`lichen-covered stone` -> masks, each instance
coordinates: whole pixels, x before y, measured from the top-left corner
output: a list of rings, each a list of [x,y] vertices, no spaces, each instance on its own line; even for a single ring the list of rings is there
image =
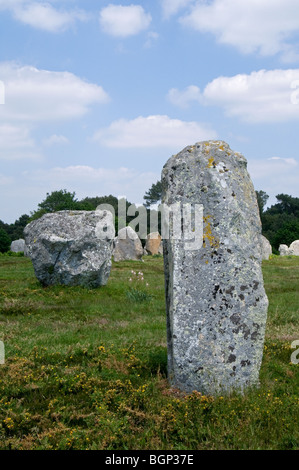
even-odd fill
[[[297,241],[292,242],[289,248],[289,253],[290,255],[299,256],[299,240],[295,240]]]
[[[140,260],[144,254],[144,250],[141,242],[136,232],[129,226],[119,229],[118,236],[114,239],[113,259],[117,262],[127,260]]]
[[[205,394],[229,393],[233,390],[244,390],[259,383],[259,373],[262,357],[268,302],[264,289],[261,267],[262,258],[260,238],[261,234],[261,225],[255,191],[247,170],[247,160],[239,153],[232,151],[226,143],[221,141],[205,141],[186,148],[168,160],[162,171],[163,203],[169,206],[177,202],[203,204],[203,246],[195,250],[186,250],[185,239],[165,239],[163,233],[166,294],[168,349],[168,375],[172,385],[188,392],[195,390]],[[173,228],[170,221],[170,235]]]
[[[289,247],[285,244],[280,244],[279,247],[278,252],[279,250],[280,256],[288,256],[290,254],[289,249]]]
[[[17,253],[24,252],[25,250],[25,240],[23,239],[20,239],[12,241],[10,249],[10,251]]]
[[[262,255],[262,260],[269,260],[269,258],[272,254],[272,247],[268,239],[262,235],[261,237]]]
[[[114,230],[112,214],[107,211],[61,211],[47,214],[27,225],[24,232],[28,255],[32,261],[36,276],[44,286],[55,285],[83,286],[93,288],[106,284],[110,275],[112,250],[113,246]]]
[[[152,232],[147,235],[146,244],[145,243],[145,248],[148,254],[153,255],[160,254],[161,251],[159,252],[161,245],[162,238],[159,232]]]

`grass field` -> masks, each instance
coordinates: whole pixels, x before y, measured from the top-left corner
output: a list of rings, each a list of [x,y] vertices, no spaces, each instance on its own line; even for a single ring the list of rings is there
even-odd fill
[[[291,449],[299,449],[299,365],[291,362],[291,354],[297,350],[291,348],[292,341],[299,340],[299,257],[276,257],[263,263],[265,286],[270,301],[260,388],[241,395],[214,398],[194,392],[188,396],[170,389],[167,381],[166,340],[163,264],[162,257],[146,257],[144,262],[115,262],[107,286],[92,291],[82,288],[56,287],[42,288],[35,278],[31,261],[23,257],[0,256],[0,339],[5,345],[5,364],[0,366],[0,449],[94,449],[136,450]]]

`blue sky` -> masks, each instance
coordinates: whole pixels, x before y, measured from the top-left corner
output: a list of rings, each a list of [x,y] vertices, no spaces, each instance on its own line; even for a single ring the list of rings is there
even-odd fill
[[[171,155],[198,141],[213,139],[225,140],[233,150],[241,152],[248,159],[248,168],[256,189],[267,191],[270,204],[276,203],[275,194],[286,193],[299,198],[299,132],[299,0],[153,0],[149,1],[59,0],[0,0],[0,219],[8,223],[35,209],[47,193],[61,188],[76,192],[77,197],[104,195],[126,196],[130,202],[142,203],[145,191],[160,178],[161,169]]]

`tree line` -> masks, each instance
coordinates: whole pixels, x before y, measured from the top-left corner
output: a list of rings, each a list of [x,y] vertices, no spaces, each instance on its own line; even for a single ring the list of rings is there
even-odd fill
[[[24,214],[12,224],[7,224],[0,220],[0,252],[5,252],[9,250],[12,241],[23,238],[23,232],[24,228],[29,222],[38,218],[47,213],[63,210],[95,210],[99,205],[108,204],[114,208],[115,212],[115,224],[117,233],[118,221],[118,198],[112,195],[107,196],[89,197],[79,200],[76,198],[76,194],[65,189],[48,193],[45,198],[30,215]],[[262,233],[271,243],[274,253],[278,253],[278,248],[280,244],[290,245],[295,240],[299,240],[299,198],[284,194],[276,195],[277,203],[266,209],[266,207],[269,196],[264,191],[260,190],[256,192],[262,226]],[[160,203],[162,192],[162,185],[161,181],[156,181],[144,195],[144,205],[149,213],[152,205]],[[127,216],[126,225],[136,216]],[[130,202],[126,201],[127,208],[133,205]],[[138,212],[137,206],[135,211]]]

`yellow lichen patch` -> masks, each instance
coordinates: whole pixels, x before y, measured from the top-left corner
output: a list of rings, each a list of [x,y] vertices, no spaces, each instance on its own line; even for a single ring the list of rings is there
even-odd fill
[[[208,159],[208,163],[207,168],[212,168],[214,163],[214,159],[215,158],[211,157]]]
[[[212,230],[210,220],[213,217],[210,215],[203,217],[204,224],[203,231],[203,246],[206,247],[208,242],[211,245],[209,246],[216,249],[219,248],[219,240],[212,234]]]

